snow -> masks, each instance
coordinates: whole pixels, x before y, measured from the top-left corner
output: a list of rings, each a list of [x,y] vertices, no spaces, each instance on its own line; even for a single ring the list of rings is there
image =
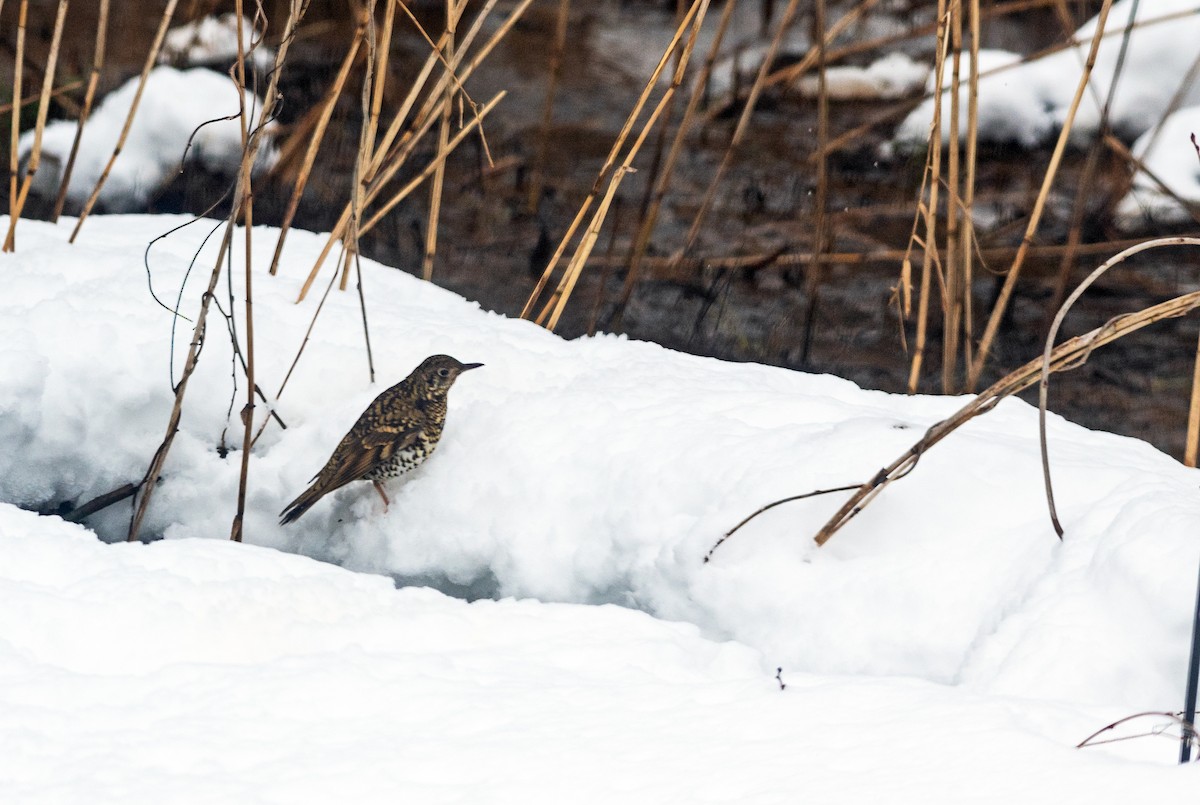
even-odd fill
[[[1034,148],[1057,135],[1068,113],[1098,24],[1095,17],[1075,31],[1073,47],[1000,70],[1021,57],[999,51],[980,57],[979,101],[979,140]],[[1137,4],[1136,28],[1132,29],[1110,114],[1111,127],[1120,136],[1132,140],[1157,123],[1165,114],[1196,61],[1194,44],[1200,34],[1200,2],[1194,0],[1159,0]],[[1112,6],[1089,84],[1072,127],[1071,140],[1076,146],[1088,143],[1098,132],[1102,109],[1119,62],[1123,36],[1135,4],[1134,0],[1121,0]],[[923,148],[928,139],[935,101],[928,98],[902,121],[885,153]],[[959,136],[964,139],[967,132],[969,57],[962,58],[961,73]],[[941,141],[948,142],[950,126],[950,101],[948,89],[943,94]],[[1184,105],[1200,101],[1200,86],[1192,81],[1183,95]],[[950,63],[947,59],[942,87],[950,86]],[[931,77],[929,91],[936,85]]]
[[[887,99],[903,97],[918,91],[926,85],[930,70],[927,65],[916,62],[902,52],[892,52],[874,61],[865,67],[837,66],[826,68],[826,91],[829,98],[837,101]],[[817,75],[805,74],[797,83],[798,90],[804,97],[816,97],[819,93],[819,79]]]
[[[109,212],[126,212],[144,209],[153,194],[186,162],[194,162],[213,172],[235,173],[241,159],[242,147],[237,89],[228,76],[202,68],[183,70],[161,65],[150,72],[130,132],[98,199],[100,208]],[[136,75],[100,101],[85,124],[67,195],[67,209],[80,210],[102,174],[118,142],[140,81]],[[49,123],[43,131],[41,164],[30,192],[48,198],[55,198],[75,137],[77,122],[62,120]],[[19,146],[23,165],[28,161],[35,134],[32,128],[21,135]],[[256,170],[268,168],[276,156],[269,143],[260,152]],[[249,91],[245,92],[246,109],[253,112],[262,108],[262,101]]]
[[[1200,158],[1190,137],[1200,130],[1200,106],[1192,106],[1178,110],[1165,118],[1161,124],[1140,137],[1134,144],[1132,152],[1150,172],[1179,198],[1185,201],[1200,204]],[[1122,229],[1133,230],[1150,223],[1178,224],[1194,220],[1181,205],[1144,171],[1138,169],[1130,192],[1118,203],[1115,213],[1117,223]]]
[[[159,63],[179,65],[221,65],[236,61],[238,56],[238,15],[234,12],[228,12],[222,15],[210,15],[171,29],[166,34],[158,59]],[[256,68],[262,70],[268,69],[274,62],[275,56],[272,49],[261,43],[254,49],[251,57]],[[250,53],[256,38],[261,38],[261,32],[256,33],[250,19],[242,16],[242,53]]]
[[[688,356],[610,335],[567,342],[533,325],[484,312],[456,295],[364,259],[363,276],[379,383],[368,382],[357,293],[331,291],[302,359],[275,407],[289,427],[268,426],[252,457],[244,545],[227,543],[241,456],[216,449],[241,440],[228,344],[220,317],[212,320],[178,434],[145,526],[152,545],[122,543],[127,503],[95,515],[83,527],[15,508],[52,510],[138,479],[162,436],[172,401],[170,315],[150,298],[141,256],[148,242],[186,220],[162,216],[99,216],[68,246],[73,221],[19,223],[16,254],[0,255],[0,489],[0,745],[12,747],[0,769],[0,800],[26,803],[85,802],[572,801],[687,802],[904,801],[1026,803],[1155,801],[1196,790],[1200,771],[1172,766],[1178,744],[1166,736],[1075,750],[1087,734],[1129,713],[1180,708],[1200,546],[1195,539],[1200,475],[1140,441],[1088,430],[1051,416],[1050,445],[1066,539],[1056,539],[1044,511],[1034,409],[1011,399],[941,443],[822,549],[809,539],[843,496],[787,504],[757,518],[703,563],[702,556],[725,530],[763,503],[785,495],[866,480],[965,400],[868,392],[838,378]],[[485,363],[454,385],[445,435],[436,455],[407,479],[389,482],[389,513],[367,483],[346,486],[286,529],[276,521],[370,399],[431,353]],[[298,306],[294,298],[325,238],[291,232],[278,277],[265,275],[277,230],[254,230],[256,359],[262,388],[277,391],[325,285]],[[212,222],[200,222],[150,246],[150,284],[163,300],[172,300]],[[212,237],[183,291],[181,312],[192,317],[215,256]],[[182,321],[174,341],[175,380],[192,330]],[[240,295],[242,247],[233,250],[232,291]],[[1149,718],[1130,732],[1169,724]]]

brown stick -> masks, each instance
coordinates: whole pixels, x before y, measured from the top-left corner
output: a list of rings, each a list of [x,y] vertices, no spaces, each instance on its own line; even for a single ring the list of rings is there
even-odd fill
[[[139,486],[132,483],[126,483],[120,487],[98,496],[83,504],[74,508],[63,516],[64,520],[78,523],[93,514],[132,496],[137,492]]]
[[[909,394],[918,391],[928,337],[928,324],[933,268],[936,257],[936,236],[938,197],[941,181],[941,115],[942,103],[935,104],[931,123],[926,163],[926,175],[923,179],[923,187],[928,186],[929,200],[918,205],[918,215],[923,214],[924,224],[922,268],[918,306],[916,340],[909,373],[908,388]],[[939,0],[938,12],[939,20],[937,39],[938,44],[935,59],[935,97],[940,98],[944,77],[944,68],[949,42],[947,31],[946,0]],[[913,233],[910,237],[910,245],[916,238],[917,221],[914,221]]]

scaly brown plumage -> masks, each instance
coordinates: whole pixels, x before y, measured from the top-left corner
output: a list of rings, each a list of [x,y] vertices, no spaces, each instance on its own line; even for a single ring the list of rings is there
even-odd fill
[[[448,391],[460,373],[483,365],[479,363],[464,364],[447,355],[434,355],[424,360],[410,375],[375,398],[340,442],[310,487],[281,511],[281,525],[295,521],[324,496],[355,480],[371,480],[385,503],[385,511],[390,502],[381,484],[382,480],[399,476],[413,469],[427,459],[439,442],[446,416]]]

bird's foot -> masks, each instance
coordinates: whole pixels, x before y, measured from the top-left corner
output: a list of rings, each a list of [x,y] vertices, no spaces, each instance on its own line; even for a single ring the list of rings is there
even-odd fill
[[[384,514],[388,512],[390,504],[390,501],[380,481],[377,480],[373,482],[374,487],[381,497],[384,503]]]

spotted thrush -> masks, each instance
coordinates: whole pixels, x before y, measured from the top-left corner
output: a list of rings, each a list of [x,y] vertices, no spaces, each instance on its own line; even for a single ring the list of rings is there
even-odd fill
[[[370,480],[383,500],[386,510],[390,502],[381,481],[405,474],[424,462],[433,452],[441,436],[446,418],[448,390],[462,372],[482,366],[479,362],[465,364],[447,355],[434,355],[424,360],[407,378],[379,394],[340,442],[311,485],[281,512],[281,525],[295,521],[324,496],[355,480]]]

